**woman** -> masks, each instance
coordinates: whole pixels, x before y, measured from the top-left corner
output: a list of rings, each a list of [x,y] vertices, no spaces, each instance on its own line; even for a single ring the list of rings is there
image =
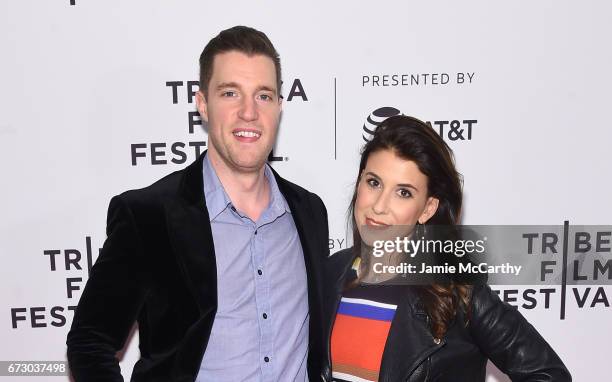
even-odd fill
[[[398,265],[403,259],[395,252],[373,257],[372,241],[388,234],[388,229],[407,230],[404,234],[419,237],[434,225],[454,226],[458,223],[462,200],[461,180],[455,168],[451,149],[428,124],[408,116],[395,116],[387,119],[378,127],[372,139],[363,149],[355,189],[350,208],[355,246],[330,256],[328,270],[334,284],[328,302],[329,359],[331,370],[325,369],[321,379],[328,381],[485,381],[487,359],[491,360],[514,381],[571,381],[570,374],[554,351],[516,309],[500,301],[485,283],[436,282],[424,285],[400,285],[397,275],[372,271],[385,265]]]

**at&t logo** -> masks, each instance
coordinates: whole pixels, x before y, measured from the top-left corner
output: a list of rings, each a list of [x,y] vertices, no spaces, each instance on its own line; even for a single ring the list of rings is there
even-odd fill
[[[443,120],[427,121],[425,122],[434,128],[442,138],[452,141],[468,141],[472,140],[474,127],[479,121],[475,119],[455,119],[451,120]],[[399,109],[389,106],[385,106],[377,109],[370,113],[363,124],[362,131],[362,136],[365,142],[370,141],[377,127],[386,119],[392,116],[399,115],[404,115]]]

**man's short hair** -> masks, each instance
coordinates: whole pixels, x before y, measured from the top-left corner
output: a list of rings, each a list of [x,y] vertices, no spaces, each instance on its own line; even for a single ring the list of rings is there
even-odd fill
[[[221,31],[217,36],[210,40],[202,52],[199,59],[200,69],[200,89],[206,97],[207,96],[208,86],[213,73],[213,67],[214,59],[217,54],[233,51],[237,51],[245,54],[249,56],[258,55],[263,55],[269,57],[274,62],[276,74],[278,96],[280,96],[281,82],[281,71],[280,58],[278,53],[269,39],[264,33],[253,28],[242,26],[234,26],[234,27]]]

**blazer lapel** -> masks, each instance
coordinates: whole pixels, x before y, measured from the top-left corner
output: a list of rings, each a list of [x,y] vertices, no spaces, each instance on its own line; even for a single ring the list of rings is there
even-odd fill
[[[317,234],[315,224],[310,215],[311,212],[306,200],[273,170],[279,189],[285,198],[290,208],[299,237],[303,252],[307,274],[309,293],[309,303],[316,302],[319,307],[322,300],[320,300],[321,294],[319,289],[321,285],[319,277],[321,266],[318,258],[325,258],[321,254],[318,255],[314,252],[319,249],[313,247],[317,240]],[[316,296],[312,296],[312,291],[316,291]],[[310,299],[316,297],[314,301]]]
[[[307,276],[308,298],[310,316],[309,325],[309,369],[317,369],[317,376],[320,371],[318,365],[322,362],[324,354],[319,353],[323,350],[324,336],[323,293],[324,283],[322,271],[323,267],[322,261],[326,258],[324,253],[316,253],[324,250],[317,245],[322,239],[327,244],[327,238],[319,238],[319,228],[313,218],[311,208],[305,196],[299,192],[273,170],[280,191],[285,198],[290,208],[299,237],[303,252]],[[310,365],[314,361],[317,366]]]
[[[185,169],[179,197],[168,202],[166,212],[170,239],[177,261],[200,310],[201,315],[215,315],[217,304],[217,284],[216,263],[214,245],[208,213],[203,192],[203,186],[202,165],[205,152],[198,160]]]

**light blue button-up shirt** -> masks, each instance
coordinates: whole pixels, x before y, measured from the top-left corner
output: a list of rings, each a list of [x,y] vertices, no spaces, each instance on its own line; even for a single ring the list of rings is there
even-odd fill
[[[213,381],[307,381],[307,362],[309,319],[306,272],[302,248],[291,212],[285,199],[279,190],[271,169],[266,164],[264,172],[270,187],[270,203],[256,222],[234,207],[206,155],[203,164],[204,193],[211,224],[216,257],[217,272],[218,308],[196,382]]]

